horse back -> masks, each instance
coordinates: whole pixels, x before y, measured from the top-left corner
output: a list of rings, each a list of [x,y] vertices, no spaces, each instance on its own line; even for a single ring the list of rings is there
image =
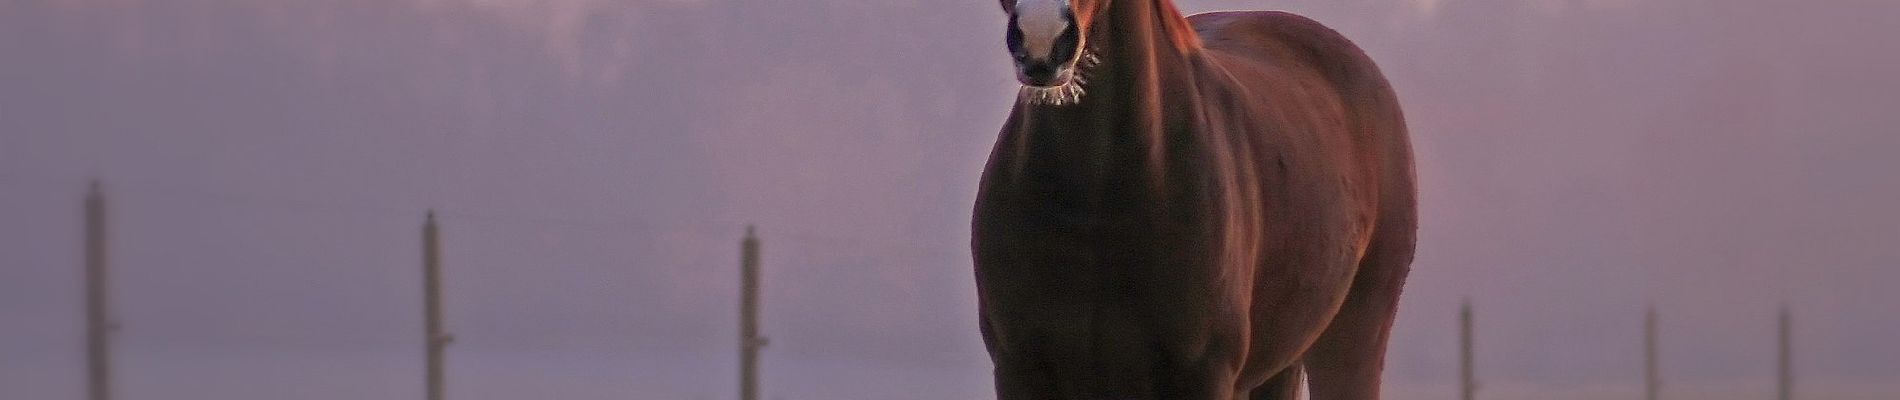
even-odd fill
[[[1314,20],[1295,14],[1276,11],[1230,11],[1199,14],[1187,18],[1202,40],[1205,50],[1259,66],[1306,68],[1318,73],[1335,86],[1343,90],[1358,91],[1365,95],[1391,91],[1381,72],[1363,50],[1339,33]]]

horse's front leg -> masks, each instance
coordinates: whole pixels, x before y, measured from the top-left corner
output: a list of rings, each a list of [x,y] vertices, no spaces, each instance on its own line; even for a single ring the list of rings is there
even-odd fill
[[[1228,400],[1245,399],[1234,387],[1238,373],[1232,367],[1221,365],[1204,365],[1172,371],[1176,375],[1169,379],[1164,379],[1168,383],[1156,399]]]

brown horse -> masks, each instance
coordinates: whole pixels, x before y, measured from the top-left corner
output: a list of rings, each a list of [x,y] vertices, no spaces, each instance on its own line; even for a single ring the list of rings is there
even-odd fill
[[[1184,18],[1168,0],[1002,0],[1011,20],[1007,40],[1024,88],[992,151],[976,203],[972,242],[979,293],[981,331],[994,363],[999,400],[1276,399],[1295,397],[1304,379],[1314,399],[1377,399],[1387,338],[1416,243],[1415,189],[1409,141],[1395,94],[1372,61],[1343,36],[1306,18],[1278,12],[1222,12]]]

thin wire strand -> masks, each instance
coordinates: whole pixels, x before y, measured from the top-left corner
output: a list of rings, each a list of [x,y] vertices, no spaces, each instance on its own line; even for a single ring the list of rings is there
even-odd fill
[[[234,206],[265,210],[378,218],[419,218],[432,210],[442,224],[453,224],[461,221],[500,225],[515,229],[552,230],[556,229],[635,234],[686,233],[711,239],[737,238],[742,232],[746,222],[706,220],[698,223],[669,223],[647,218],[623,216],[578,218],[542,216],[451,208],[404,207],[355,202],[319,201],[278,196],[221,192],[188,185],[166,184],[142,181],[102,180],[103,189],[110,195],[128,195],[138,202],[171,200],[196,204],[214,203],[223,206]],[[943,247],[921,246],[914,243],[891,240],[874,240],[785,227],[774,227],[765,231],[772,236],[766,240],[790,242],[800,245],[828,248],[855,248],[888,256],[894,255],[915,260],[961,263],[969,260],[968,255],[957,250],[955,246]],[[87,181],[74,182],[70,179],[14,173],[0,173],[0,181],[9,186],[34,186],[49,190],[72,191],[76,197],[87,189]]]

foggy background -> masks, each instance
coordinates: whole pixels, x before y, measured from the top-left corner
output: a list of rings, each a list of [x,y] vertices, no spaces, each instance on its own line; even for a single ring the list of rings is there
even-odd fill
[[[119,399],[400,399],[421,397],[419,229],[425,209],[437,209],[444,229],[449,399],[729,399],[737,396],[738,238],[754,222],[764,243],[763,390],[766,399],[992,399],[987,359],[976,331],[967,224],[979,173],[1016,88],[1002,43],[1004,18],[993,0],[307,0],[0,0],[0,399],[71,399],[83,396],[80,199],[87,179],[102,178],[110,201]],[[1457,386],[1456,307],[1467,296],[1476,307],[1480,398],[1638,398],[1642,308],[1659,308],[1665,398],[1772,398],[1774,311],[1784,302],[1794,312],[1797,389],[1800,398],[1889,399],[1900,397],[1900,291],[1900,159],[1900,3],[1871,0],[1376,0],[1179,1],[1182,10],[1285,9],[1313,17],[1350,36],[1377,60],[1398,89],[1418,153],[1423,215],[1420,246],[1388,357],[1387,399],[1452,399]]]

